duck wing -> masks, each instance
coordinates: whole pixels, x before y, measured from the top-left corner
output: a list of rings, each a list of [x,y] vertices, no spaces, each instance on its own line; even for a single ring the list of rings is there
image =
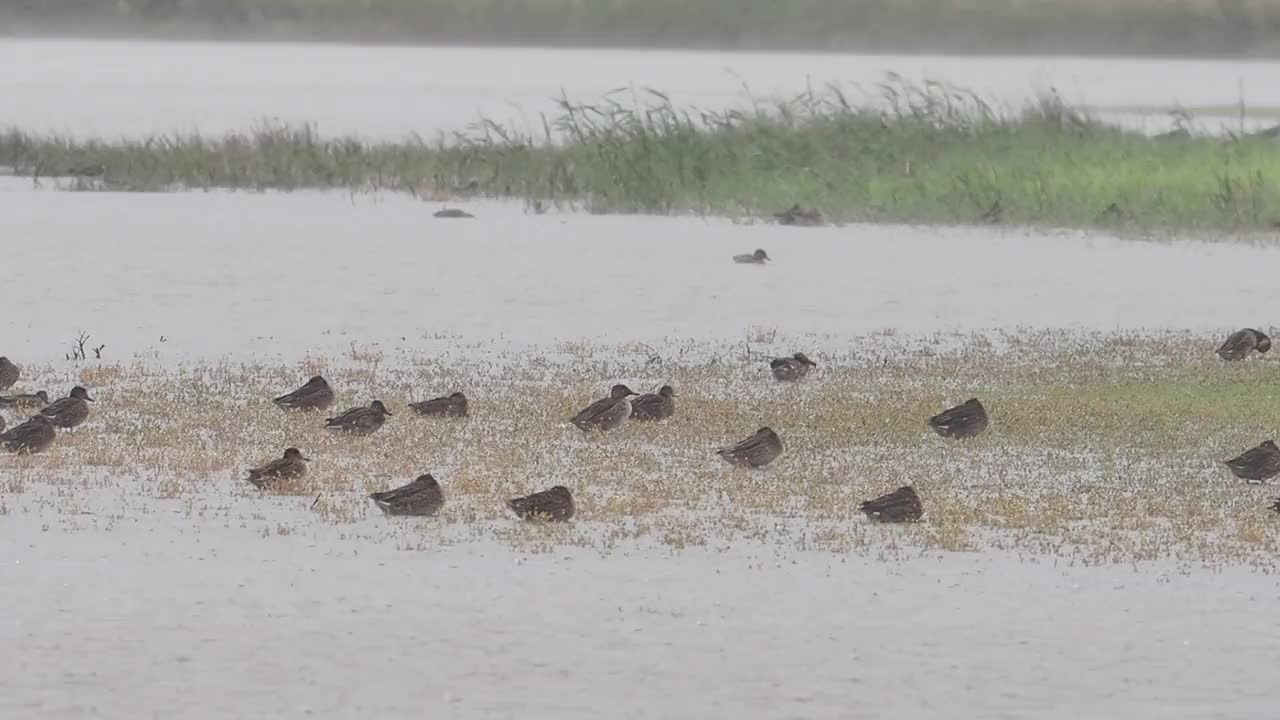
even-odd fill
[[[1244,359],[1248,353],[1256,348],[1258,343],[1258,338],[1252,330],[1244,329],[1231,334],[1218,349],[1217,353],[1224,361],[1236,361]]]
[[[326,426],[331,427],[349,426],[358,423],[363,416],[371,412],[369,408],[363,407],[356,407],[348,410],[335,417],[328,418],[326,421]]]
[[[648,420],[660,420],[672,416],[674,408],[669,399],[653,393],[646,393],[631,400],[631,419]]]
[[[465,401],[457,401],[450,397],[441,397],[419,402],[412,403],[408,406],[420,415],[441,416],[466,415]]]
[[[55,417],[72,411],[77,403],[76,398],[62,398],[52,403],[41,409],[40,413],[48,417]]]
[[[888,522],[901,522],[918,520],[923,515],[923,509],[918,495],[912,486],[904,486],[890,493],[862,503],[860,508],[870,519]]]
[[[571,419],[572,423],[580,428],[585,429],[604,420],[608,412],[613,409],[620,402],[620,398],[607,397],[594,402],[582,410]]]

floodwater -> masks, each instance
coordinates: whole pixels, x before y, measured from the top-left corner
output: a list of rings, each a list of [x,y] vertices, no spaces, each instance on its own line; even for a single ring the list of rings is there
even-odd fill
[[[443,541],[426,522],[416,538],[372,515],[356,528],[318,524],[293,511],[285,534],[270,503],[248,518],[141,495],[123,478],[105,500],[80,497],[59,471],[20,471],[6,455],[0,466],[0,716],[53,718],[444,717],[475,718],[1081,717],[1256,718],[1272,711],[1280,583],[1260,569],[1143,563],[1105,568],[997,552],[840,555],[744,541],[679,550],[638,544],[605,552],[558,546],[536,553],[481,539]],[[1241,268],[1270,268],[1280,259],[1277,246],[1179,239],[1150,243],[1076,232],[859,225],[804,230],[713,219],[526,214],[518,203],[466,203],[475,220],[432,220],[437,205],[394,195],[307,192],[135,194],[57,192],[12,179],[1,184],[0,352],[22,363],[62,363],[72,339],[87,331],[109,361],[160,363],[299,358],[372,345],[415,353],[473,353],[562,342],[736,342],[760,328],[850,351],[925,335],[1044,328],[1107,332],[1170,330],[1211,333],[1266,321],[1280,294],[1272,282],[1237,283]],[[1070,99],[1096,104],[1232,104],[1242,87],[1250,103],[1280,105],[1275,64],[1052,59],[1006,60],[793,55],[26,41],[0,40],[0,125],[89,136],[242,129],[265,117],[380,138],[458,128],[482,114],[532,120],[560,90],[582,100],[625,84],[663,88],[679,103],[740,105],[743,85],[762,97],[832,80],[871,83],[888,70],[952,81],[1014,102],[1052,84]],[[764,246],[776,261],[765,267],[732,265],[729,256]]]
[[[670,343],[685,339],[740,342],[758,329],[789,336],[818,335],[852,350],[861,336],[886,331],[915,335],[1027,327],[1089,331],[1184,330],[1215,333],[1243,323],[1266,323],[1259,311],[1280,304],[1280,288],[1268,283],[1237,284],[1238,267],[1265,267],[1280,261],[1280,249],[1273,245],[1192,241],[1138,242],[1081,232],[865,225],[805,229],[684,217],[596,216],[573,213],[526,214],[518,203],[470,203],[476,219],[432,219],[439,206],[400,194],[352,195],[340,192],[131,194],[31,191],[29,181],[12,180],[0,186],[0,213],[6,220],[8,265],[23,270],[7,275],[2,330],[8,354],[36,360],[61,360],[69,341],[83,330],[110,347],[110,357],[138,355],[173,360],[222,357],[298,359],[312,352],[340,353],[354,346],[425,351],[464,343],[516,348],[569,341]],[[730,257],[764,247],[774,261],[764,266],[733,264]]]
[[[1171,123],[1165,109],[1175,105],[1199,110],[1206,130],[1237,129],[1236,105],[1273,110],[1280,107],[1280,62],[1092,58],[984,58],[786,53],[742,53],[600,50],[373,47],[308,44],[163,43],[0,39],[0,125],[83,136],[115,137],[198,131],[209,133],[243,130],[265,120],[314,124],[324,134],[357,134],[370,138],[401,138],[415,133],[428,137],[461,129],[483,117],[541,134],[541,113],[555,112],[554,97],[593,103],[610,91],[622,89],[621,102],[646,101],[645,87],[665,92],[677,105],[717,109],[748,106],[752,99],[785,98],[833,83],[845,88],[854,101],[880,98],[875,86],[890,72],[914,82],[933,80],[969,89],[996,103],[1016,108],[1037,94],[1055,89],[1066,99],[1148,131],[1164,131]],[[1245,129],[1276,122],[1271,118],[1246,118]],[[1134,113],[1139,108],[1155,108],[1150,115]]]

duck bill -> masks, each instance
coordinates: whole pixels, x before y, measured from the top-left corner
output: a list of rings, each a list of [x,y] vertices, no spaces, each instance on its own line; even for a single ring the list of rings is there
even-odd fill
[[[95,402],[97,401],[93,398],[88,396],[87,395],[84,399],[89,402]]]

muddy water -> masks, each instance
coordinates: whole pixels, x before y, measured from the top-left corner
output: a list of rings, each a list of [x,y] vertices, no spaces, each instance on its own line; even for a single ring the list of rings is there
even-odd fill
[[[324,134],[357,133],[373,138],[456,130],[484,116],[541,132],[540,113],[555,110],[551,99],[566,94],[576,101],[594,101],[618,87],[643,98],[643,87],[661,90],[679,104],[712,108],[741,107],[753,97],[791,96],[832,82],[844,85],[854,100],[877,93],[874,86],[890,71],[915,82],[927,79],[958,84],[997,102],[1017,106],[1033,95],[1056,88],[1068,101],[1122,112],[1126,122],[1154,131],[1170,124],[1162,111],[1149,118],[1129,114],[1134,106],[1218,108],[1204,123],[1211,128],[1230,123],[1240,100],[1255,108],[1280,108],[1280,63],[1056,58],[972,58],[781,53],[777,54],[598,50],[366,47],[297,44],[165,43],[1,40],[0,51],[0,124],[87,136],[136,136],[156,133],[241,130],[266,119],[315,124]]]

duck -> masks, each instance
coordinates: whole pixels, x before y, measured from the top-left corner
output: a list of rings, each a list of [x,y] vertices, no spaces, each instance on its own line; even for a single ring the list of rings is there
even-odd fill
[[[20,376],[20,369],[5,356],[0,356],[0,390],[7,390],[16,383]]]
[[[1231,334],[1216,351],[1218,356],[1225,361],[1242,361],[1251,351],[1255,350],[1262,355],[1270,350],[1271,343],[1268,336],[1253,328],[1244,328]]]
[[[760,468],[769,464],[782,454],[784,448],[780,437],[770,428],[766,426],[759,429],[751,436],[735,445],[717,450],[717,454],[731,465],[754,468]]]
[[[273,481],[295,479],[304,477],[307,471],[307,465],[309,458],[304,457],[298,448],[290,447],[284,451],[283,457],[254,468],[250,469],[246,481],[261,489]]]
[[[790,357],[776,358],[770,361],[771,372],[777,381],[796,381],[806,376],[811,368],[818,366],[802,352],[798,352]]]
[[[1234,458],[1224,461],[1234,476],[1253,484],[1259,484],[1275,476],[1280,473],[1280,450],[1274,441],[1268,440]]]
[[[8,407],[16,409],[21,408],[41,408],[50,404],[47,392],[42,390],[31,394],[19,394],[7,396],[0,396],[0,407]]]
[[[989,424],[989,419],[984,407],[977,398],[971,398],[962,404],[948,409],[927,419],[929,426],[939,435],[943,437],[964,439],[977,436],[986,430]]]
[[[96,401],[88,395],[86,388],[77,385],[70,392],[69,396],[58,400],[41,409],[40,414],[49,418],[55,427],[66,429],[74,428],[82,423],[88,418],[90,410],[87,403]]]
[[[672,416],[675,408],[674,403],[675,392],[671,385],[663,385],[657,393],[648,393],[640,395],[631,401],[631,420],[650,421],[658,421],[666,419]]]
[[[466,417],[468,413],[468,400],[463,392],[454,392],[448,396],[412,403],[408,406],[420,415],[427,416],[450,417]]]
[[[391,490],[371,493],[369,497],[386,515],[425,516],[434,516],[444,504],[444,496],[436,479],[430,473],[421,475],[411,482]]]
[[[747,254],[741,254],[733,256],[733,262],[740,264],[762,264],[771,260],[764,249],[756,249],[753,253]]]
[[[37,414],[25,422],[14,427],[0,434],[0,441],[9,452],[31,454],[42,452],[52,445],[56,437],[56,432],[50,420],[43,415]]]
[[[373,400],[368,407],[360,407],[352,408],[335,417],[327,418],[325,428],[361,435],[369,435],[381,428],[385,421],[385,417],[394,415],[389,412],[381,401]]]
[[[821,211],[816,208],[806,208],[794,203],[791,207],[774,215],[780,225],[811,227],[825,225],[825,220]]]
[[[1280,515],[1280,496],[1274,500],[1272,505],[1269,508]]]
[[[868,518],[875,521],[896,523],[917,521],[922,517],[923,509],[919,496],[912,486],[903,486],[892,492],[862,503],[860,508]]]
[[[433,213],[433,217],[440,219],[470,219],[475,217],[472,214],[459,208],[444,208]]]
[[[539,520],[563,522],[572,518],[576,512],[571,492],[566,486],[558,485],[546,490],[508,500],[506,505],[522,520]]]
[[[575,415],[570,422],[583,431],[599,430],[603,432],[613,430],[625,424],[632,413],[632,404],[629,397],[638,395],[623,384],[614,384],[608,397],[595,401]]]
[[[320,411],[328,409],[334,402],[334,393],[325,379],[321,375],[311,377],[301,388],[274,399],[273,403],[285,410],[297,410]]]

